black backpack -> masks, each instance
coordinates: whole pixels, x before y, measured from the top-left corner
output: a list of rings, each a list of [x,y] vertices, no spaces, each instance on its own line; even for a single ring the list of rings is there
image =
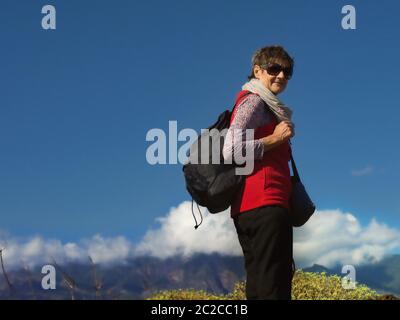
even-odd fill
[[[227,129],[229,128],[231,117],[236,106],[251,92],[247,91],[242,91],[239,95],[231,111],[227,110],[220,114],[217,121],[204,132],[198,136],[197,140],[190,147],[188,160],[183,166],[183,171],[187,190],[190,194],[192,198],[192,213],[196,224],[195,227],[196,230],[203,220],[199,206],[200,205],[207,208],[210,213],[219,213],[229,208],[238,192],[242,186],[245,176],[235,174],[236,168],[241,166],[234,163],[230,164],[224,162],[222,151]],[[193,210],[193,201],[196,202],[201,217],[201,221],[198,225]],[[201,148],[202,144],[208,146],[208,152],[206,161],[201,161]],[[212,156],[215,152],[219,159],[219,164],[212,164]],[[211,143],[218,140],[219,144]],[[217,129],[214,133],[211,129]]]

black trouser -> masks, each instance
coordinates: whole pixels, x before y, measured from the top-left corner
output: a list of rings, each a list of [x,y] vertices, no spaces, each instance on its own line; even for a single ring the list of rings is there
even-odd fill
[[[287,209],[277,206],[263,206],[245,212],[234,218],[234,222],[238,235],[239,241],[243,250],[245,261],[245,266],[247,275],[246,292],[246,296],[248,300],[252,299],[275,300],[280,299],[287,300],[291,299],[292,264],[293,252],[293,230],[289,218]]]

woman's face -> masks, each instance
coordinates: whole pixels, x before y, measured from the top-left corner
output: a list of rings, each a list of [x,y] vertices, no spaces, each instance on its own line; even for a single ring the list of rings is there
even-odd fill
[[[254,68],[254,73],[255,77],[261,81],[266,88],[276,95],[284,91],[287,85],[288,81],[285,77],[284,71],[280,71],[277,75],[271,75],[264,69],[257,65],[255,65]]]

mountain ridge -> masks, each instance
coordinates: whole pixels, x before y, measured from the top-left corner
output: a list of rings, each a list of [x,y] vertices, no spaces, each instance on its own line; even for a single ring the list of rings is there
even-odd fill
[[[41,272],[41,268],[37,267],[29,271],[22,269],[6,272],[13,286],[10,290],[2,273],[0,273],[0,299],[14,298],[19,299],[86,299],[143,299],[158,291],[188,288],[220,294],[228,294],[237,282],[245,280],[245,274],[243,257],[227,256],[216,254],[198,254],[188,258],[177,256],[163,259],[147,256],[138,257],[127,260],[124,264],[106,266],[81,263],[72,263],[56,268],[56,290],[44,290],[41,286],[41,281],[44,276]],[[380,293],[400,295],[400,255],[390,255],[377,263],[361,266],[356,266],[356,281],[366,285]],[[341,267],[329,268],[317,264],[301,270],[308,272],[324,272],[330,275],[336,274],[342,277]],[[73,280],[68,283],[68,278]]]

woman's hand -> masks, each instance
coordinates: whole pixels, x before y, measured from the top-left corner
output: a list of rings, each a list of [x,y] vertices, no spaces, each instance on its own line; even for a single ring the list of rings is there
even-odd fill
[[[274,132],[270,135],[263,138],[262,137],[262,141],[264,146],[264,152],[268,152],[267,151],[280,145],[295,135],[294,130],[294,125],[292,122],[288,121],[282,121],[275,127]]]
[[[288,121],[281,121],[275,128],[273,134],[275,136],[279,139],[280,142],[284,142],[289,139],[295,136],[294,128],[294,124],[292,122]]]

